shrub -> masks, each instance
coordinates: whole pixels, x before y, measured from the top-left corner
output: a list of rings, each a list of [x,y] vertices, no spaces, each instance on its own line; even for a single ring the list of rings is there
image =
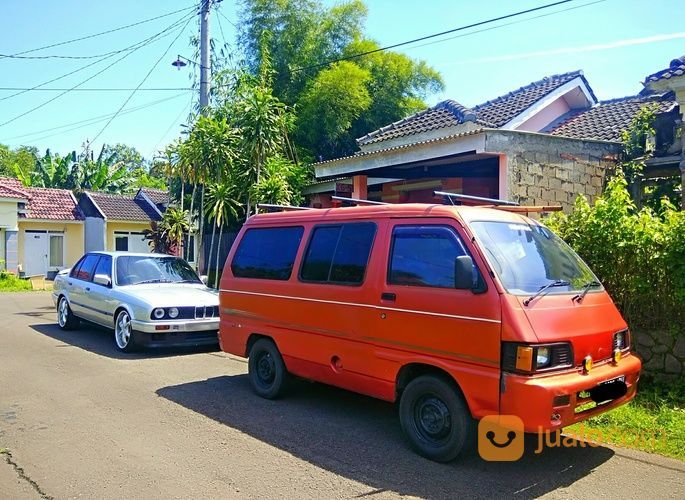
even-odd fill
[[[591,206],[583,196],[578,197],[570,214],[554,214],[546,219],[546,224],[570,244],[590,266],[605,286],[630,325],[636,327],[681,331],[685,315],[685,212],[679,211],[668,200],[663,200],[658,214],[648,207],[637,210],[627,190],[627,181],[619,171],[609,182],[603,195]]]

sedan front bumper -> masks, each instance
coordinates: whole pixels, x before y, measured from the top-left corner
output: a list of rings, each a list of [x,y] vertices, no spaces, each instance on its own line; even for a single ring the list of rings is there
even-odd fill
[[[219,318],[201,320],[159,321],[158,322],[133,320],[132,329],[136,332],[136,343],[149,347],[214,345],[218,344]]]

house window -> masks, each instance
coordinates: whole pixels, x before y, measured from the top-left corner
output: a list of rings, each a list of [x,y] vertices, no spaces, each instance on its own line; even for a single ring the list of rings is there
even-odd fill
[[[49,237],[49,267],[64,267],[64,235],[52,235],[52,233]]]
[[[115,250],[118,251],[128,251],[128,236],[116,236],[115,239]]]

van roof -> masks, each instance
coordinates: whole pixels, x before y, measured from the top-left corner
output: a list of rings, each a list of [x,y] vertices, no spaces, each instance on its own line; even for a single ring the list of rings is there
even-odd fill
[[[246,225],[256,225],[291,224],[299,222],[342,221],[387,218],[412,217],[436,217],[455,218],[465,223],[476,221],[511,222],[535,222],[522,214],[491,208],[457,205],[457,206],[438,204],[415,204],[399,204],[371,205],[347,207],[304,210],[294,210],[259,214],[251,216]]]

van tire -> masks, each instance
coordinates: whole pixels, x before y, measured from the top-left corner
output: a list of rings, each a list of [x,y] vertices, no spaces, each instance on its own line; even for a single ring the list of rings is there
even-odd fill
[[[473,421],[467,406],[457,386],[436,375],[422,375],[412,380],[403,391],[400,401],[399,410],[400,422],[404,433],[411,447],[419,454],[431,460],[439,462],[448,462],[456,458],[465,447],[473,433]]]
[[[250,383],[254,392],[261,397],[267,399],[275,399],[281,395],[288,379],[288,373],[280,353],[274,342],[269,339],[262,338],[256,341],[250,350],[248,362],[248,374]]]

